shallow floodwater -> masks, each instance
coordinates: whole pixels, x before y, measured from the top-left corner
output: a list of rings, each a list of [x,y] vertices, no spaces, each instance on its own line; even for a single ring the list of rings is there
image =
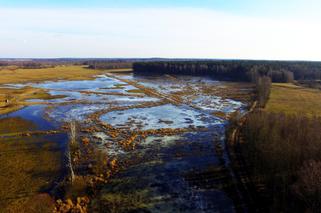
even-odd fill
[[[231,113],[244,107],[244,103],[210,94],[208,89],[217,87],[221,82],[209,78],[185,76],[155,76],[151,77],[124,75],[115,78],[102,75],[93,80],[73,81],[59,81],[20,85],[9,85],[17,88],[25,86],[31,86],[46,89],[49,94],[62,96],[51,100],[34,99],[28,100],[32,105],[5,116],[20,117],[31,121],[37,125],[40,130],[49,130],[58,128],[66,122],[76,121],[81,125],[99,125],[87,118],[90,114],[104,112],[99,115],[100,120],[111,125],[116,128],[133,130],[188,129],[188,133],[178,133],[170,136],[152,135],[141,141],[133,151],[124,151],[117,141],[103,132],[88,133],[88,137],[94,139],[97,146],[110,156],[116,157],[120,161],[129,161],[137,162],[118,174],[103,188],[101,196],[107,203],[120,202],[123,209],[149,212],[235,212],[235,207],[230,195],[221,186],[230,182],[233,177],[227,171],[229,162],[224,140],[224,129],[227,121],[213,115],[214,112]],[[160,95],[146,95],[133,85],[137,84],[157,91]],[[165,97],[169,97],[178,93],[183,103],[166,103]],[[148,104],[160,102],[165,101],[158,105],[147,107]],[[131,203],[130,199],[135,199],[135,204]],[[126,78],[126,82],[121,80]]]
[[[66,161],[65,154],[68,142],[68,138],[67,134],[63,132],[55,134],[51,134],[45,131],[52,130],[57,130],[60,126],[56,123],[48,121],[45,117],[45,105],[29,106],[15,112],[0,116],[0,126],[1,132],[0,136],[1,150],[0,158],[2,163],[1,168],[1,178],[0,209],[4,212],[14,209],[16,203],[24,203],[39,193],[50,193],[56,190],[66,173],[65,163]],[[38,134],[31,134],[34,130]]]
[[[93,80],[88,80],[68,81],[58,81],[39,83],[33,84],[29,84],[29,85],[34,87],[47,89],[54,90],[58,90],[83,91],[95,91],[104,88],[112,88],[121,83],[121,82],[115,79],[110,78],[106,76],[102,75],[103,76],[97,76],[97,78]]]
[[[101,116],[101,120],[107,122],[112,125],[118,127],[124,127],[129,126],[131,130],[135,129],[146,130],[153,129],[172,128],[207,127],[210,125],[220,124],[221,120],[195,110],[185,106],[175,106],[171,104],[168,104],[159,106],[147,108],[139,108],[131,109],[124,111],[113,111]]]
[[[101,75],[92,80],[72,81],[56,81],[40,83],[14,84],[10,84],[11,87],[16,88],[20,88],[26,86],[30,86],[38,88],[46,89],[49,94],[53,96],[62,96],[58,98],[46,100],[42,99],[30,99],[26,102],[41,104],[40,106],[46,106],[46,104],[50,104],[50,109],[45,111],[46,117],[55,123],[68,122],[73,120],[81,122],[91,114],[111,107],[120,106],[128,106],[145,103],[161,101],[156,97],[150,97],[141,92],[135,87],[119,80],[102,75]],[[38,106],[36,106],[26,107],[32,111]],[[28,114],[23,111],[18,111],[18,113]],[[42,118],[44,116],[40,115],[38,117]],[[42,107],[43,112],[45,107]]]
[[[150,136],[143,142],[139,145],[138,149],[131,153],[126,154],[133,158],[142,160],[140,164],[128,168],[116,176],[109,184],[104,187],[102,195],[108,197],[107,201],[112,202],[112,197],[124,196],[124,203],[128,202],[126,197],[136,197],[143,207],[140,211],[153,212],[235,212],[233,201],[226,192],[220,189],[224,183],[229,182],[229,178],[219,173],[215,173],[215,168],[220,168],[222,165],[223,156],[216,156],[215,141],[220,141],[220,135],[224,133],[224,128],[219,125],[208,130],[210,131],[189,133],[170,136]],[[211,173],[210,177],[205,174]]]
[[[30,121],[36,125],[37,126],[37,130],[41,130],[42,131],[54,129],[56,128],[56,125],[53,123],[44,118],[45,113],[44,112],[44,111],[46,107],[45,105],[35,105],[31,106],[28,106],[21,109],[15,112],[10,113],[5,115],[0,115],[0,120],[1,118],[12,117],[18,117],[28,121]]]
[[[204,95],[203,96],[199,96],[192,101],[192,103],[202,109],[202,110],[218,112],[231,113],[241,108],[243,105],[241,102],[232,100],[230,99],[223,99],[220,97],[216,97]]]

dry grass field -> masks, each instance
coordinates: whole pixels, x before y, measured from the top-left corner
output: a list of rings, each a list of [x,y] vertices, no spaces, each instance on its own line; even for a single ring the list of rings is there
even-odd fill
[[[98,75],[107,72],[117,72],[128,71],[131,69],[126,69],[104,70],[95,70],[89,69],[84,66],[57,66],[52,68],[32,69],[14,69],[8,68],[0,69],[0,84],[18,83],[33,82],[52,80],[79,80],[92,79],[94,75]]]
[[[292,84],[278,83],[273,83],[269,100],[266,107],[266,110],[272,112],[283,112],[287,114],[304,114],[308,116],[321,116],[321,94],[320,90],[307,88],[298,86]]]

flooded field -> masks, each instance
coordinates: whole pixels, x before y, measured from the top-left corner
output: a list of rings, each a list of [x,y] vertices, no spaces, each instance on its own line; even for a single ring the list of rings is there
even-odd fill
[[[18,89],[26,86],[43,89],[56,99],[28,99],[25,107],[17,111],[0,116],[0,139],[9,146],[6,150],[22,150],[16,154],[22,159],[30,159],[29,164],[16,166],[11,170],[29,167],[25,174],[28,177],[36,177],[40,179],[37,183],[30,183],[33,187],[32,191],[25,193],[26,186],[19,185],[21,180],[16,180],[4,187],[2,191],[22,195],[21,197],[1,195],[0,208],[9,208],[19,202],[18,208],[22,208],[38,193],[53,193],[52,189],[61,176],[65,174],[65,155],[68,150],[68,124],[75,123],[77,127],[77,140],[100,151],[112,162],[112,167],[118,167],[106,183],[102,184],[99,191],[93,199],[93,207],[99,210],[108,209],[112,212],[126,212],[130,211],[145,212],[234,212],[238,207],[235,198],[239,196],[238,191],[233,185],[233,172],[229,166],[229,159],[224,140],[224,134],[227,117],[236,110],[245,111],[248,104],[250,87],[230,87],[225,83],[205,77],[177,76],[136,76],[132,74],[107,74],[98,76],[93,80],[69,81],[53,81],[47,82],[3,85]],[[76,176],[85,176],[83,166],[91,168],[90,158],[88,162],[75,165]],[[12,172],[0,176],[4,180],[10,179]],[[45,164],[42,168],[39,164],[40,171],[33,165],[39,162]],[[24,151],[31,148],[35,154]],[[8,155],[9,151],[4,152],[0,156]],[[32,160],[31,156],[39,156]]]

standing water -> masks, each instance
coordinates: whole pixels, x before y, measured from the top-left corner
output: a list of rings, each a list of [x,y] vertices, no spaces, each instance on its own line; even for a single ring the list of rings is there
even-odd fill
[[[31,105],[8,115],[3,115],[0,119],[8,117],[22,118],[35,124],[37,130],[49,130],[58,129],[67,122],[76,121],[81,126],[99,126],[101,122],[112,126],[117,129],[132,131],[149,132],[148,136],[139,142],[134,150],[124,150],[108,133],[100,132],[87,133],[89,137],[96,141],[98,148],[108,155],[125,162],[131,162],[128,167],[118,173],[101,189],[100,196],[102,201],[116,208],[119,212],[132,210],[147,212],[235,212],[235,206],[226,185],[230,183],[232,178],[228,171],[228,157],[224,142],[225,120],[214,115],[218,112],[228,114],[245,107],[244,103],[222,97],[212,91],[224,83],[207,78],[184,76],[167,77],[163,76],[146,77],[142,76],[106,76],[102,75],[93,80],[75,81],[60,81],[21,85],[10,85],[18,87],[29,86],[46,89],[52,95],[60,95],[61,98],[50,100],[32,99],[28,101]],[[66,147],[67,134],[62,134],[59,139],[62,147]],[[99,113],[98,120],[91,119],[91,115]],[[172,130],[172,134],[162,134],[166,131]]]

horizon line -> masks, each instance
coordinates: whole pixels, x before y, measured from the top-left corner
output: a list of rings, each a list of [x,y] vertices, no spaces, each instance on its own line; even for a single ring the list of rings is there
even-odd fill
[[[315,60],[293,59],[250,59],[246,58],[240,59],[234,58],[191,58],[169,57],[0,57],[0,61],[11,60],[170,60],[178,60],[182,61],[187,60],[194,60],[207,61],[205,60],[214,61],[265,61],[284,62],[320,62],[321,64],[321,60]]]

